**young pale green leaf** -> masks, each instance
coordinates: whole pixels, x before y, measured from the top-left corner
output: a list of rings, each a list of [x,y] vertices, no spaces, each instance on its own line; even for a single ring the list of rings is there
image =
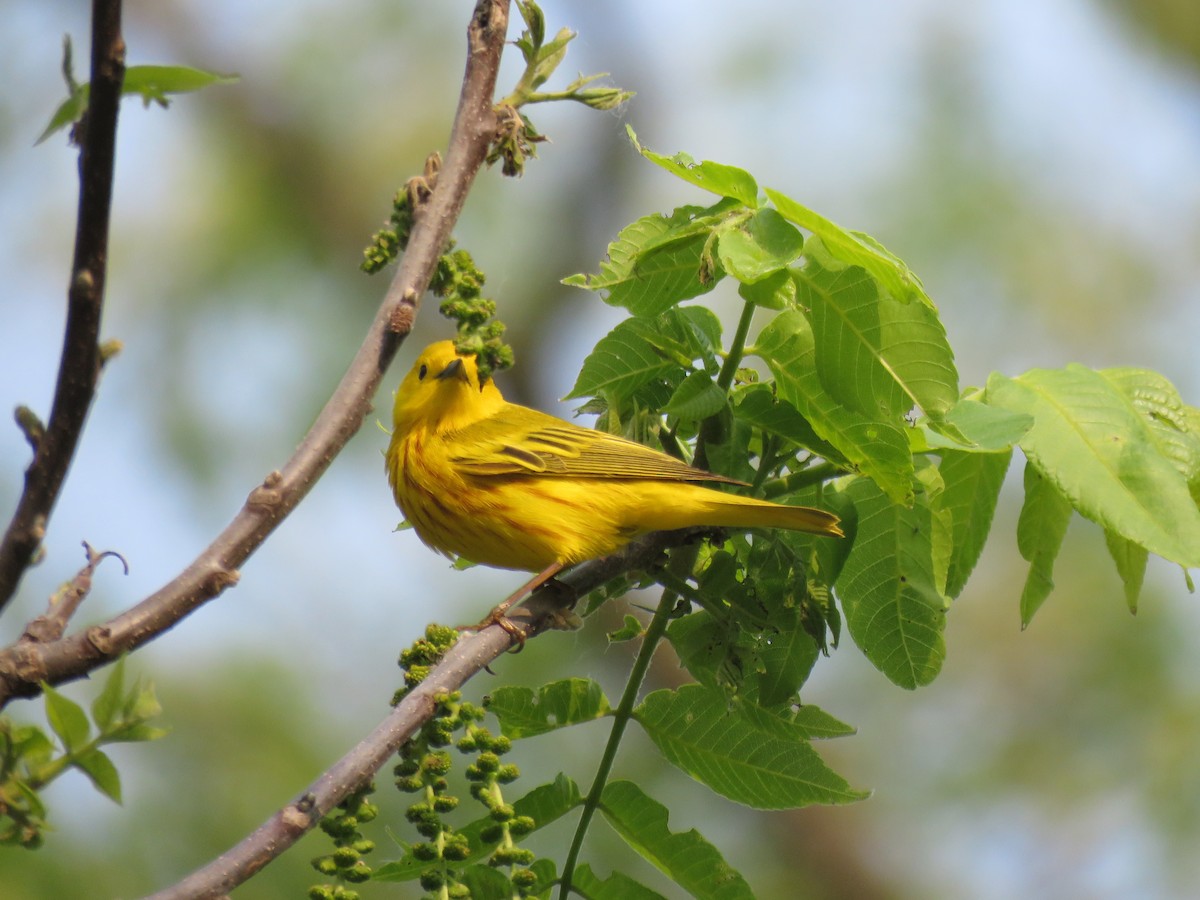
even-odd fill
[[[855,790],[829,768],[808,743],[798,736],[784,737],[748,712],[755,707],[730,703],[725,692],[700,685],[686,685],[678,691],[660,690],[649,695],[635,711],[635,717],[668,761],[729,799],[759,809],[793,808],[817,803],[838,804],[861,799],[865,794]]]
[[[783,271],[801,255],[804,242],[801,233],[773,209],[765,208],[744,219],[733,218],[717,231],[719,259],[727,272],[744,284],[752,284]]]
[[[1100,374],[1127,399],[1149,428],[1151,439],[1162,455],[1173,462],[1188,483],[1192,497],[1200,504],[1200,411],[1183,403],[1173,384],[1163,376],[1153,371],[1133,368],[1102,369]]]
[[[709,161],[697,163],[684,152],[671,157],[655,153],[641,146],[633,129],[627,125],[627,133],[634,146],[643,157],[685,181],[715,194],[737,200],[747,207],[754,208],[758,202],[758,187],[754,178],[743,169]]]
[[[122,708],[124,696],[125,664],[125,658],[123,655],[115,664],[109,674],[101,691],[94,700],[91,706],[92,716],[101,734],[106,733]]]
[[[818,375],[827,392],[841,403],[871,417],[890,419],[902,416],[917,405],[934,421],[942,421],[958,400],[958,378],[952,352],[935,308],[924,303],[905,302],[879,290],[879,281],[865,269],[856,265],[830,271],[812,259],[798,274],[798,303],[811,309]]]
[[[945,449],[990,453],[1007,450],[1017,443],[1033,425],[1033,418],[1026,414],[1009,412],[969,398],[962,398],[947,414],[944,421],[953,428],[952,432],[944,434],[938,430],[941,426],[937,423],[910,431],[914,452]]]
[[[599,341],[584,362],[574,386],[565,399],[607,395],[617,400],[627,398],[644,385],[665,375],[680,365],[681,360],[665,356],[650,339],[657,323],[653,320],[633,318],[623,321]]]
[[[48,684],[43,684],[47,719],[53,731],[58,737],[66,751],[73,752],[83,747],[88,741],[91,729],[86,713],[80,705],[69,699]]]
[[[795,279],[789,270],[780,270],[757,281],[750,283],[744,281],[739,284],[738,293],[744,299],[761,307],[774,310],[781,310],[794,306],[797,292]]]
[[[913,464],[906,433],[895,424],[864,416],[844,407],[825,391],[816,372],[813,335],[805,317],[799,311],[787,311],[775,317],[761,332],[752,350],[767,363],[775,377],[779,395],[793,406],[810,424],[819,437],[835,447],[841,455],[869,475],[894,502],[904,504],[912,503]]]
[[[727,400],[725,392],[718,387],[708,373],[703,371],[692,372],[679,386],[661,412],[688,421],[698,421],[716,414],[726,406]]]
[[[947,601],[939,594],[933,558],[933,518],[927,495],[919,493],[912,508],[900,507],[890,501],[872,481],[855,477],[844,490],[853,499],[857,514],[857,536],[835,585],[851,635],[866,657],[894,683],[909,690],[929,683],[937,676],[945,657],[944,630]]]
[[[146,107],[152,102],[164,107],[169,105],[168,95],[195,91],[214,84],[226,84],[238,81],[237,75],[223,75],[183,66],[142,65],[127,67],[122,88],[122,95],[140,95]],[[40,144],[57,131],[81,120],[88,107],[90,95],[90,85],[85,83],[77,86],[71,94],[56,110],[47,126],[35,143]]]
[[[655,215],[644,217],[625,227],[608,249],[608,259],[601,263],[599,273],[593,275],[577,274],[564,279],[562,283],[600,292],[605,303],[626,308],[636,316],[654,316],[682,301],[709,292],[723,274],[706,254],[712,228],[725,218],[718,206],[705,209],[690,206],[676,209],[670,217]]]
[[[1072,512],[1071,504],[1061,492],[1041,474],[1032,462],[1027,462],[1023,476],[1025,497],[1017,528],[1017,545],[1022,557],[1031,564],[1020,600],[1021,627],[1027,627],[1037,611],[1053,589],[1052,570],[1063,541]]]
[[[605,879],[599,879],[587,864],[581,864],[575,871],[572,881],[574,889],[588,900],[666,900],[661,895],[618,871],[614,871]]]
[[[1140,546],[1107,529],[1105,533],[1107,547],[1124,585],[1126,601],[1131,613],[1136,614],[1148,559],[1148,552]]]
[[[534,820],[536,830],[546,827],[581,804],[582,798],[576,784],[565,775],[560,773],[553,782],[535,788],[514,803],[513,808],[516,816],[528,816]],[[405,855],[399,859],[382,865],[375,870],[372,879],[380,881],[405,881],[415,879],[429,866],[428,862],[417,860],[407,849]],[[474,821],[458,830],[467,838],[471,851],[464,863],[481,860],[490,854],[499,842],[486,843],[482,840],[481,835],[485,829],[495,825],[495,820],[488,815]]]
[[[97,789],[118,804],[122,803],[120,777],[116,768],[109,757],[98,749],[93,749],[74,759],[73,764],[87,775]]]
[[[607,637],[609,643],[619,643],[632,640],[640,636],[644,630],[641,621],[633,615],[625,614],[623,626],[619,629],[614,631],[608,632]]]
[[[939,505],[950,514],[951,552],[945,590],[951,599],[959,595],[978,560],[990,530],[1000,489],[1011,460],[1012,451],[993,453],[976,453],[957,450],[944,450],[939,467],[944,486]]]
[[[673,834],[668,827],[668,809],[645,794],[637,785],[627,781],[616,781],[608,784],[603,791],[600,808],[606,820],[627,844],[695,898],[717,900],[753,900],[753,894],[742,876],[725,861],[718,850],[694,829]]]
[[[1032,415],[1035,424],[1021,440],[1021,448],[1032,462],[1082,515],[1168,560],[1189,568],[1200,567],[1200,511],[1176,462],[1163,452],[1160,434],[1152,431],[1148,420],[1104,374],[1074,363],[1060,370],[1032,370],[1012,380],[996,373],[988,379],[987,402],[1008,410]]]
[[[765,188],[764,192],[780,213],[791,222],[814,233],[833,257],[847,264],[861,266],[885,287],[892,297],[904,303],[917,300],[932,307],[932,302],[927,296],[919,279],[900,259],[889,252],[873,239],[861,233],[845,230],[785,195],[770,188]]]
[[[588,679],[570,678],[543,685],[535,694],[530,688],[507,686],[498,688],[489,695],[486,706],[500,721],[502,733],[513,740],[539,735],[564,727],[601,718],[610,712],[610,706],[599,684]]]

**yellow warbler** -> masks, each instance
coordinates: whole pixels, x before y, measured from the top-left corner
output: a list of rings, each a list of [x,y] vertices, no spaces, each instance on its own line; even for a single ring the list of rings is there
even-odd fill
[[[541,412],[505,401],[492,380],[480,384],[474,356],[460,356],[449,340],[427,346],[402,383],[395,397],[394,428],[385,463],[396,502],[421,539],[433,549],[491,566],[541,572],[524,590],[529,590],[565,566],[612,553],[643,533],[696,526],[769,527],[840,536],[837,516],[819,509],[778,504],[701,487],[694,482],[741,483],[687,465],[675,458],[621,437],[576,426]]]

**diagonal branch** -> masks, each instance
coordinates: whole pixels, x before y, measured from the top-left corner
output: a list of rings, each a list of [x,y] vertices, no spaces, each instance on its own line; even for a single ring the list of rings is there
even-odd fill
[[[125,70],[125,45],[121,31],[121,0],[94,0],[91,42],[91,82],[89,106],[81,131],[80,193],[65,334],[56,388],[48,424],[36,442],[33,460],[25,474],[25,486],[15,512],[0,543],[0,610],[8,603],[41,544],[49,517],[60,493],[94,396],[102,360],[98,341],[105,288],[117,118]]]
[[[468,53],[464,82],[446,156],[435,190],[416,218],[407,249],[364,341],[344,376],[291,459],[254,489],[231,523],[180,575],[135,606],[107,622],[49,644],[35,646],[18,655],[12,647],[0,652],[0,709],[13,697],[37,695],[40,682],[58,683],[75,678],[156,637],[239,580],[238,568],[302,499],[363,422],[385,371],[414,322],[418,307],[497,127],[492,102],[508,22],[509,0],[478,0],[468,31]]]
[[[377,727],[297,797],[239,843],[172,886],[152,895],[148,900],[177,900],[221,897],[287,850],[350,794],[367,784],[408,739],[434,715],[437,696],[457,690],[520,640],[496,625],[461,637],[423,681],[407,695]],[[696,528],[648,535],[614,556],[586,562],[561,577],[554,585],[543,587],[508,615],[527,639],[560,625],[564,609],[573,606],[580,598],[622,574],[652,566],[667,548],[696,540],[712,529]]]

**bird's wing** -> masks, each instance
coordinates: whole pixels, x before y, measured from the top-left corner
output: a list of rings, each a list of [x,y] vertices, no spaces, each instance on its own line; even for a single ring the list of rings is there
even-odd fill
[[[685,481],[706,481],[742,484],[738,481],[693,467],[673,457],[622,437],[583,428],[540,412],[522,407],[511,406],[456,433],[450,462],[463,474],[477,476],[531,475],[599,478],[636,478]]]

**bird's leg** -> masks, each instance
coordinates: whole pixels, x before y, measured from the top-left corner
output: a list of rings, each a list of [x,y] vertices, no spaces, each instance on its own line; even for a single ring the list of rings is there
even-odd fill
[[[525,642],[524,634],[505,614],[515,604],[531,594],[561,571],[564,567],[561,562],[555,562],[527,582],[494,607],[488,615],[475,626],[464,626],[462,630],[480,630],[494,624],[498,625],[518,640],[522,648]]]

